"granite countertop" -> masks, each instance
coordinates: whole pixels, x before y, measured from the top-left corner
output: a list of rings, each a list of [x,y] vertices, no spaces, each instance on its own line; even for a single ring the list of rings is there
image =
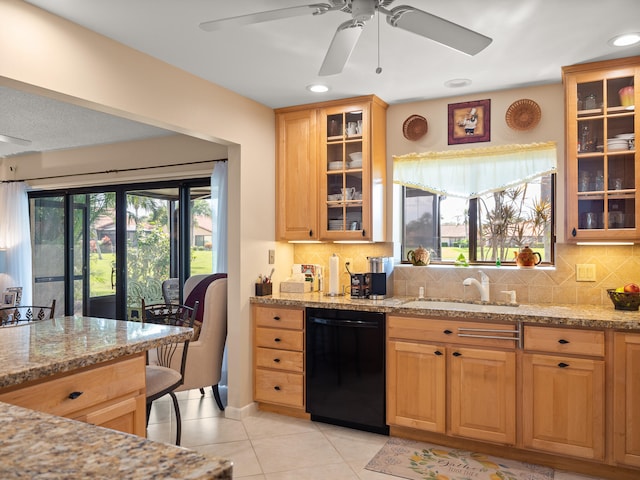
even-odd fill
[[[71,479],[82,478],[109,479],[230,479],[232,470],[231,461],[218,458],[209,458],[189,450],[108,429],[15,406],[0,402],[0,423],[2,427],[0,435],[0,478],[7,480],[21,478]],[[26,324],[0,328],[0,387],[7,387],[143,352],[173,340],[184,340],[191,337],[193,329],[91,317],[68,316]]]
[[[348,295],[333,297],[316,292],[302,294],[284,293],[275,293],[271,296],[251,297],[250,302],[256,304],[327,308],[383,312],[388,314],[411,315],[453,318],[464,320],[486,320],[594,328],[610,328],[624,330],[640,330],[640,312],[615,310],[614,306],[529,304],[522,304],[515,306],[504,304],[490,304],[478,302],[462,302],[454,300],[430,299],[418,300],[414,297],[393,297],[379,300],[353,299]]]
[[[0,422],[2,429],[0,440],[0,476],[3,480],[44,478],[49,479],[125,479],[129,480],[166,479],[212,480],[232,478],[232,466],[229,460],[212,457],[207,457],[187,449],[152,441],[139,437],[7,404],[0,402]]]
[[[81,316],[67,316],[25,324],[0,328],[0,388],[23,383],[60,373],[74,370],[145,351],[167,342],[190,338],[193,330],[185,328]]]

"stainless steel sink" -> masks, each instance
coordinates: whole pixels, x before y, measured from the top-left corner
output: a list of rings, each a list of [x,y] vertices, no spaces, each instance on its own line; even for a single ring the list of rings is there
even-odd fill
[[[400,307],[421,309],[444,310],[455,310],[494,313],[516,313],[518,306],[517,304],[510,305],[506,304],[474,303],[470,303],[451,301],[430,300],[425,299],[423,300],[413,300],[402,303]]]

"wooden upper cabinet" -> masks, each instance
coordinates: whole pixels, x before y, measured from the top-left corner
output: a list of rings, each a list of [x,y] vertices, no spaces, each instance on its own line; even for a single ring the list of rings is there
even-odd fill
[[[276,234],[278,240],[319,240],[317,202],[318,194],[317,137],[317,114],[315,110],[304,110],[277,113],[276,208]]]
[[[276,110],[278,128],[277,133],[277,239],[289,241],[313,240],[328,241],[344,240],[386,241],[385,223],[386,147],[386,104],[373,95],[288,108]]]
[[[632,96],[628,94],[640,77],[640,56],[609,61],[583,64],[563,68],[563,79],[565,91],[566,137],[566,241],[636,240],[640,238],[640,196],[637,191],[640,184],[640,165],[635,142],[631,137],[640,130],[640,118],[635,109],[640,94],[637,88]]]

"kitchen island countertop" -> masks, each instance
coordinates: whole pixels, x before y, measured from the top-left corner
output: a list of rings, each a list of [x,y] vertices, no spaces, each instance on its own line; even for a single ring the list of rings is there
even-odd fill
[[[613,305],[604,306],[584,305],[521,304],[517,306],[477,302],[463,302],[455,300],[429,299],[419,300],[414,297],[393,297],[378,300],[360,299],[353,299],[348,295],[333,297],[316,292],[302,294],[284,293],[275,293],[271,296],[251,297],[251,303],[256,304],[302,307],[330,308],[381,312],[389,314],[427,316],[453,318],[464,320],[488,320],[590,328],[610,328],[622,330],[640,330],[640,311],[627,311],[615,310]]]
[[[0,456],[0,479],[33,478],[63,479],[80,478],[111,479],[193,479],[212,480],[233,478],[231,461],[214,457],[207,457],[190,450],[145,439],[137,436],[0,402]],[[24,383],[39,380],[137,354],[174,340],[184,340],[191,337],[192,329],[90,317],[67,316],[27,324],[0,328],[0,387],[14,387]]]

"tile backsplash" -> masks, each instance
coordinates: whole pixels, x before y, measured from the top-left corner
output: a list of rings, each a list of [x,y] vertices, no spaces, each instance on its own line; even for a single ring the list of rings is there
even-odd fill
[[[467,277],[479,278],[478,270],[484,271],[490,278],[490,301],[506,302],[508,298],[502,291],[512,290],[516,292],[518,303],[583,304],[600,305],[610,304],[606,289],[619,287],[631,282],[640,284],[640,246],[580,246],[565,244],[556,244],[556,264],[552,267],[537,267],[533,269],[520,269],[513,267],[460,267],[432,265],[425,267],[414,267],[410,265],[396,265],[393,272],[394,296],[418,296],[420,287],[424,287],[425,297],[449,299],[480,300],[479,291],[473,286],[463,287],[462,282]],[[312,263],[323,265],[327,272],[329,257],[334,253],[339,254],[341,269],[345,258],[353,259],[351,271],[360,273],[368,270],[367,256],[392,256],[394,246],[389,243],[374,244],[297,244],[294,248],[294,263]],[[576,282],[576,264],[595,264],[596,282]],[[349,285],[349,275],[343,271],[340,280],[342,286]]]

